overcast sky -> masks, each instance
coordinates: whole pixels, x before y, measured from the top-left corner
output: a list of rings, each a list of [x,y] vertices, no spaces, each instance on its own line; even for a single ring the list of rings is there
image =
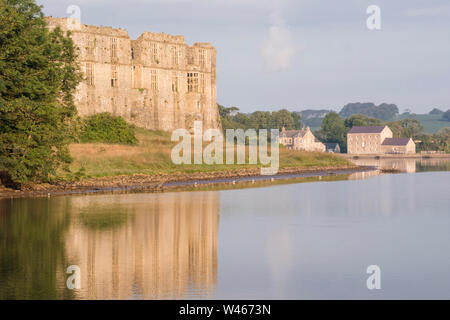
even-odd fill
[[[86,0],[37,0],[44,8],[45,14],[60,17],[68,16],[66,10],[71,4],[81,7],[81,19],[84,24],[103,25],[127,29],[133,40],[144,31],[161,32],[184,35],[189,45],[195,42],[210,42],[218,49],[218,102],[227,106],[237,106],[244,112],[259,110],[276,110],[283,107],[293,111],[307,109],[339,109],[348,102],[396,103],[401,111],[409,109],[417,113],[427,112],[436,106],[444,110],[450,109],[450,1],[446,0],[299,0]],[[381,30],[369,30],[365,22],[369,16],[366,12],[369,5],[377,5],[381,10]]]

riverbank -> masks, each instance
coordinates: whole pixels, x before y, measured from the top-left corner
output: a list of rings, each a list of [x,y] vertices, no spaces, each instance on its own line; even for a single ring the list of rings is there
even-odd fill
[[[351,173],[371,170],[372,168],[350,164],[336,166],[303,168],[299,167],[284,168],[280,169],[277,175],[269,176],[261,176],[259,168],[244,169],[225,171],[150,175],[137,174],[129,176],[127,175],[84,179],[80,181],[72,182],[59,182],[55,184],[32,184],[28,185],[22,190],[15,190],[6,188],[0,186],[0,198],[41,197],[75,194],[83,194],[113,192],[161,192],[176,189],[188,188],[208,184],[220,185],[233,184],[241,182],[273,181],[283,179],[290,179],[298,177],[317,177]]]
[[[170,188],[183,185],[188,186],[205,181],[221,183],[229,183],[231,179],[241,179],[245,177],[250,177],[255,180],[268,179],[268,176],[261,176],[261,164],[248,164],[248,150],[246,150],[246,164],[209,164],[175,165],[171,158],[171,151],[178,142],[171,141],[170,133],[159,131],[152,131],[136,128],[137,145],[119,145],[99,143],[79,143],[70,145],[70,151],[73,159],[69,172],[61,170],[53,179],[51,184],[30,184],[22,185],[20,190],[14,190],[0,187],[0,198],[57,195],[116,191],[120,192],[133,190],[134,191],[157,192]],[[278,174],[272,177],[280,178],[284,175],[319,174],[329,174],[337,170],[361,170],[361,167],[354,164],[342,157],[330,153],[293,151],[281,147],[279,151],[279,169]]]
[[[221,171],[225,172],[250,169],[260,169],[261,164],[249,164],[248,147],[246,147],[245,164],[194,164],[187,164],[177,165],[173,163],[171,155],[172,150],[179,143],[171,141],[171,136],[169,132],[147,130],[136,128],[137,145],[115,145],[100,143],[82,143],[70,145],[70,151],[73,161],[70,167],[71,174],[59,172],[59,176],[67,180],[78,179],[77,172],[81,173],[80,178],[99,178],[115,176],[142,174],[147,175],[162,175],[206,173]],[[307,152],[295,151],[280,147],[279,152],[279,168],[300,168],[340,166],[349,164],[348,160],[334,154],[319,152]],[[226,149],[222,155],[226,156]]]

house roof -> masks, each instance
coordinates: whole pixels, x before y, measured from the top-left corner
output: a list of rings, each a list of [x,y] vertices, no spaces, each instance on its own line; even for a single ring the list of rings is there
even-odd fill
[[[287,131],[282,131],[279,136],[282,137],[303,137],[305,135],[306,131],[307,130],[285,130]]]
[[[382,145],[395,146],[403,146],[407,145],[410,139],[411,138],[387,138],[383,141]]]
[[[386,126],[355,126],[351,128],[351,129],[348,133],[352,134],[353,133],[381,133]]]
[[[334,149],[338,146],[340,145],[337,143],[324,143],[327,149]]]

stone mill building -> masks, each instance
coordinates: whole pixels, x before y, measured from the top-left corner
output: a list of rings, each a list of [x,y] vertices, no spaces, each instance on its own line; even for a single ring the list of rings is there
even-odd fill
[[[47,17],[48,28],[60,27],[64,31],[71,31],[71,37],[78,48],[78,59],[85,78],[78,88],[74,98],[80,116],[87,116],[97,113],[106,112],[123,117],[129,122],[146,129],[170,131],[179,128],[192,128],[194,120],[203,120],[203,128],[219,128],[220,124],[216,99],[216,50],[210,43],[195,43],[192,47],[186,44],[183,36],[175,36],[162,33],[144,32],[137,40],[131,40],[126,30],[85,25],[74,19]]]
[[[391,130],[388,126],[353,126],[347,135],[347,150],[348,154],[412,154],[416,153],[416,147],[414,141],[409,138],[393,138],[393,134]]]

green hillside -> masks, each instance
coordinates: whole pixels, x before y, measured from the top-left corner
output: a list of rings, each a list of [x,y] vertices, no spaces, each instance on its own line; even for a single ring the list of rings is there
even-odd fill
[[[442,120],[442,115],[436,114],[403,114],[398,117],[399,120],[407,119],[405,118],[410,118],[418,120],[424,127],[426,132],[429,133],[435,133],[444,127],[450,127],[450,122]]]
[[[442,115],[434,114],[403,114],[398,116],[395,120],[401,120],[409,118],[416,119],[424,126],[426,133],[434,133],[438,132],[441,128],[446,127],[450,127],[450,121],[442,121]],[[305,125],[309,125],[313,131],[319,130],[322,122],[323,118],[312,118],[305,120],[301,120]]]

